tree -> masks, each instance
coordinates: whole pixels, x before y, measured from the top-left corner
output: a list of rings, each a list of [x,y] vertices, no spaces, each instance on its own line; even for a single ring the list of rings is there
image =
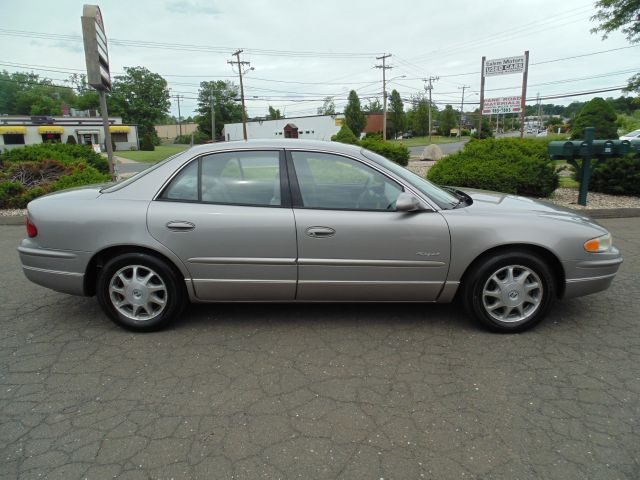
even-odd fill
[[[377,97],[373,101],[369,99],[368,104],[362,109],[366,112],[371,113],[382,113],[383,111],[383,106]]]
[[[345,119],[345,123],[357,138],[359,138],[367,123],[367,118],[361,109],[360,100],[355,90],[351,90],[348,97],[348,101],[344,111]]]
[[[414,135],[423,136],[428,134],[429,105],[429,101],[424,94],[418,94],[412,97],[412,106],[407,115],[409,125]],[[433,106],[431,107],[432,115],[432,120],[436,118],[438,113],[437,107]]]
[[[157,144],[158,140],[154,125],[162,121],[168,112],[171,104],[166,80],[158,74],[150,71],[144,67],[124,67],[125,75],[114,77],[111,94],[107,95],[109,114],[122,116],[124,122],[137,124],[141,138],[148,134]]]
[[[284,115],[282,115],[279,109],[276,109],[269,105],[268,110],[267,120],[276,120],[284,118]]]
[[[624,34],[630,43],[636,43],[640,42],[640,0],[598,0],[595,5],[598,12],[590,19],[601,23],[590,31],[593,33],[602,33],[603,40],[607,38],[610,33],[619,30]],[[629,79],[625,91],[633,91],[640,92],[640,72]]]
[[[619,30],[626,35],[628,41],[632,43],[636,43],[640,41],[640,23],[637,18],[640,14],[640,0],[599,0],[594,4],[598,12],[590,19],[601,23],[590,31],[593,33],[603,33],[602,39],[606,39],[610,33]]]
[[[398,91],[394,89],[391,93],[389,106],[387,130],[393,132],[393,138],[396,138],[398,134],[404,130],[406,126],[406,115],[404,111],[404,105],[401,97]]]
[[[610,104],[600,97],[596,97],[586,104],[572,123],[572,139],[580,139],[584,138],[584,129],[587,127],[595,127],[594,139],[609,139],[618,137],[616,124],[617,116]]]
[[[333,135],[330,140],[334,141],[349,144],[358,144],[358,140],[357,138],[347,125],[343,124],[337,134]]]
[[[242,121],[242,106],[238,103],[239,95],[239,88],[233,82],[217,80],[219,81],[201,82],[198,97],[198,106],[197,110],[198,114],[195,119],[199,131],[212,138],[211,125],[211,105],[213,100],[215,117],[215,138],[220,138],[225,123],[236,123]]]
[[[439,123],[440,121],[439,130],[441,135],[450,136],[451,130],[457,126],[458,122],[456,113],[453,109],[451,105],[446,105],[444,110],[440,114]]]
[[[328,96],[324,98],[323,106],[318,108],[317,111],[318,115],[336,115],[335,104],[333,100],[333,97],[329,96]]]

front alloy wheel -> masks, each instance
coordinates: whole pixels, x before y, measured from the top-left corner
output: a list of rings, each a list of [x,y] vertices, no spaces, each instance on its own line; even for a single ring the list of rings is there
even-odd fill
[[[497,321],[510,323],[525,321],[533,316],[540,307],[544,292],[542,282],[537,274],[529,268],[519,265],[510,265],[499,269],[489,277],[484,286],[482,294],[483,305],[488,314]]]

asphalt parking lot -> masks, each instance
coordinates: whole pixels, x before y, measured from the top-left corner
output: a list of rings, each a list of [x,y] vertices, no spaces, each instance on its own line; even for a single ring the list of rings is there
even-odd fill
[[[557,304],[550,317],[533,331],[517,335],[495,335],[479,329],[456,307],[443,305],[274,305],[234,304],[193,306],[171,330],[150,334],[134,334],[117,328],[101,313],[95,299],[61,295],[29,283],[22,274],[15,248],[23,236],[24,227],[0,226],[0,478],[99,479],[197,478],[212,479],[294,478],[399,479],[640,479],[640,218],[603,220],[626,259],[610,291]]]

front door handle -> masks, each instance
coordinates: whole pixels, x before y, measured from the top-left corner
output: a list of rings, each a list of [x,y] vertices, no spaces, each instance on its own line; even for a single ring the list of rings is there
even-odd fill
[[[329,227],[314,226],[306,229],[306,235],[313,238],[325,238],[334,236],[336,232],[335,230]]]
[[[169,230],[176,231],[190,231],[195,229],[195,224],[192,223],[187,221],[171,221],[166,224],[166,226]]]

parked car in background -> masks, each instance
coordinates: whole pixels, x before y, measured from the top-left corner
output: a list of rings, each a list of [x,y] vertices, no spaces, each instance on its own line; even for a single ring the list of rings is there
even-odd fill
[[[640,129],[638,129],[619,137],[620,140],[630,140],[628,141],[636,140],[640,140]]]
[[[581,214],[528,198],[471,189],[441,188],[371,151],[342,143],[299,140],[257,140],[196,146],[162,162],[121,183],[73,189],[38,198],[28,204],[27,236],[18,248],[25,275],[33,282],[58,291],[78,295],[95,295],[107,315],[121,326],[136,330],[155,330],[178,318],[186,302],[266,301],[293,302],[384,302],[395,301],[448,303],[457,297],[475,319],[493,330],[517,333],[542,321],[556,299],[585,295],[609,288],[622,260],[608,231]]]

